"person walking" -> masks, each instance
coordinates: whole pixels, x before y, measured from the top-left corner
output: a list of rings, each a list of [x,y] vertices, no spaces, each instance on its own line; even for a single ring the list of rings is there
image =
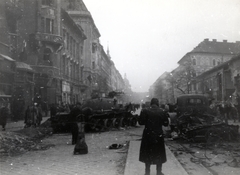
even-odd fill
[[[157,175],[163,175],[162,170],[162,164],[166,162],[167,161],[165,147],[163,133],[162,126],[168,126],[169,122],[168,117],[164,111],[162,110],[164,109],[159,108],[159,102],[157,98],[151,98],[150,108],[144,109],[141,112],[139,119],[139,124],[141,125],[145,125],[145,127],[143,131],[141,144],[140,148],[139,161],[145,163],[145,175],[150,175],[150,166],[152,165],[156,165],[157,173]]]
[[[8,103],[5,102],[5,104],[4,102],[0,110],[0,124],[2,125],[2,129],[4,132],[6,128],[5,128],[7,121],[7,119],[9,115]]]

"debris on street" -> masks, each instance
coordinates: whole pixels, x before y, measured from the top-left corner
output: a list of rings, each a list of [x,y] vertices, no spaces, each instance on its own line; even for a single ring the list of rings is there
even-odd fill
[[[0,155],[3,156],[13,156],[21,154],[28,151],[43,150],[47,149],[54,146],[55,145],[47,145],[43,143],[41,139],[42,139],[48,135],[52,135],[52,130],[50,127],[46,127],[40,126],[42,127],[34,127],[36,128],[31,127],[22,129],[18,131],[12,132],[1,132],[0,135]]]

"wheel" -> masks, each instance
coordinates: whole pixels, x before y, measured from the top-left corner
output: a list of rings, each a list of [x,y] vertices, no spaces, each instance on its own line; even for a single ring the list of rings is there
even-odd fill
[[[89,122],[89,127],[91,130],[95,130],[97,123],[98,122],[97,119],[91,118]]]
[[[104,122],[104,126],[107,130],[108,129],[111,127],[112,127],[112,123],[113,123],[111,119],[105,119]]]
[[[99,132],[97,131],[103,131],[104,129],[104,120],[98,119],[97,122],[95,129],[95,131]]]
[[[131,120],[131,126],[136,126],[137,122],[137,120],[134,116]]]
[[[114,118],[113,122],[113,126],[117,128],[120,127],[120,118]]]
[[[123,127],[127,126],[127,119],[125,118],[121,118],[120,121],[120,126]]]

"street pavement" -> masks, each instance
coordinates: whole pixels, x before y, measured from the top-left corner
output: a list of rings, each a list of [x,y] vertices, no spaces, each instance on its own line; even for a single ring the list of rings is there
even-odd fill
[[[123,175],[123,165],[126,163],[122,160],[127,154],[127,145],[120,149],[108,149],[107,147],[114,143],[121,144],[126,144],[130,140],[135,140],[141,138],[142,127],[133,127],[129,128],[99,133],[85,133],[86,141],[88,148],[88,154],[82,155],[73,155],[74,145],[71,145],[71,134],[69,133],[55,134],[42,140],[41,146],[49,146],[49,149],[43,150],[34,151],[30,151],[18,156],[10,157],[8,156],[0,158],[0,175],[10,175],[15,174],[24,175],[28,174],[33,175],[40,175],[44,174],[49,175],[59,175],[63,174],[76,175]]]
[[[49,149],[38,151],[31,151],[24,154],[12,157],[0,157],[0,175],[7,175],[16,174],[23,175],[28,174],[37,175],[39,174],[54,175],[68,174],[81,175],[139,175],[144,174],[144,164],[138,161],[139,156],[140,142],[143,126],[135,127],[129,128],[99,133],[86,133],[85,135],[89,153],[85,155],[73,155],[73,151],[74,147],[71,143],[71,136],[69,133],[55,134],[42,140],[42,145],[50,147]],[[163,166],[163,173],[166,175],[187,175],[187,173],[166,145],[167,161]],[[16,122],[10,122],[7,124],[6,131],[0,131],[2,132],[15,131],[23,128],[25,122],[21,121]],[[129,140],[129,148],[125,147],[115,150],[108,149],[107,147],[114,143],[123,144],[127,142]],[[156,165],[151,166],[151,175],[156,175]],[[47,120],[50,117],[44,117],[43,122]],[[122,159],[127,156],[126,162]],[[230,122],[230,124],[237,124],[239,123],[234,123]],[[125,165],[125,169],[121,168]]]
[[[0,175],[7,175],[16,174],[23,175],[28,174],[37,175],[39,174],[54,175],[68,174],[81,175],[135,175],[144,174],[144,164],[138,161],[140,142],[143,126],[129,128],[99,133],[86,133],[85,135],[89,153],[85,155],[73,155],[74,145],[71,145],[71,136],[69,133],[55,134],[42,140],[42,145],[51,147],[49,149],[37,151],[30,151],[22,155],[11,157],[0,157]],[[167,175],[188,175],[166,145],[167,156],[168,160],[167,163],[163,164],[163,172]],[[7,124],[6,131],[2,131],[0,132],[15,131],[24,127],[23,121],[16,122],[11,122]],[[128,142],[129,144],[129,150],[126,146],[120,149],[112,150],[108,149],[107,147],[115,143],[120,144],[124,144]],[[155,166],[152,166],[151,170],[152,174],[156,174]],[[126,165],[123,159],[126,155],[127,157]],[[49,117],[44,117],[42,122],[46,121]],[[125,170],[122,168],[125,164]]]
[[[140,143],[142,142],[138,141],[131,141],[127,157],[126,165],[124,175],[144,175],[145,169],[145,164],[141,162],[138,161],[139,155]],[[163,171],[164,175],[188,175],[188,174],[185,170],[180,163],[169,149],[167,146],[165,146],[166,150],[167,158],[167,162],[163,164],[162,173]],[[151,175],[156,175],[156,165],[152,165],[151,168]]]

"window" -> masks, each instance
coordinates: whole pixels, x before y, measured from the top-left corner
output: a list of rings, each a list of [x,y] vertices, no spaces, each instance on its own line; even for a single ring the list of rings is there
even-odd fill
[[[75,59],[75,46],[76,48],[75,44],[75,40],[73,38],[72,42],[73,42],[72,50],[72,54]]]
[[[43,17],[41,17],[41,32],[43,32],[44,34],[45,30],[45,18]]]
[[[46,18],[46,33],[51,33],[52,35],[53,31],[53,26],[54,28],[53,20],[51,19]]]
[[[97,43],[92,43],[92,53],[95,53],[97,49]]]
[[[76,54],[76,60],[78,60],[80,55],[79,52],[80,47],[79,49],[79,43],[76,43],[76,50],[75,48]]]
[[[67,42],[66,40],[67,44],[67,50],[69,51],[70,40],[69,37],[69,33],[67,33]]]
[[[72,43],[73,45],[72,41],[73,41],[72,37],[69,37],[70,41],[69,39],[69,45],[70,43],[69,48],[69,52],[72,56]]]
[[[193,59],[192,62],[193,65],[196,65],[196,59]]]
[[[203,103],[201,99],[197,99],[193,98],[188,100],[188,104],[203,104]]]
[[[53,4],[53,0],[42,0],[42,5],[49,6],[51,6]]]
[[[66,30],[63,30],[63,36],[64,46],[66,49],[67,45],[66,34]]]
[[[83,54],[83,46],[80,46],[80,56],[84,55]]]
[[[94,71],[95,67],[95,61],[93,61],[92,64],[92,68]]]
[[[216,60],[214,58],[213,60],[213,66],[217,65],[216,64]]]
[[[48,61],[50,64],[51,65],[52,65],[51,56],[52,51],[48,48],[47,47],[44,51],[43,58],[44,61]]]

